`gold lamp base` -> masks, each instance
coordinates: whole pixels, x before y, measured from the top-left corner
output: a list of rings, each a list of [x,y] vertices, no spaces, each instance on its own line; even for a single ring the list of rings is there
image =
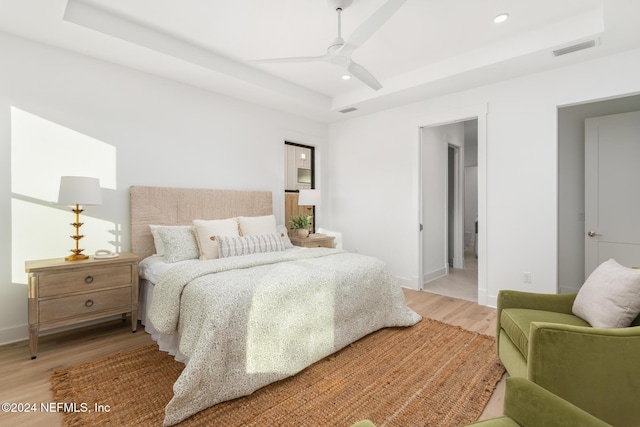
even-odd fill
[[[89,258],[89,256],[79,253],[75,253],[75,254],[65,257],[65,261],[74,261],[85,260]]]
[[[79,234],[79,229],[84,224],[79,221],[79,216],[83,211],[77,203],[74,210],[73,208],[72,211],[75,215],[76,221],[70,224],[75,228],[75,235],[70,236],[75,242],[75,249],[72,249],[73,254],[66,257],[64,261],[75,261],[84,260],[89,258],[88,256],[81,253],[84,249],[79,249],[79,240],[85,236]]]

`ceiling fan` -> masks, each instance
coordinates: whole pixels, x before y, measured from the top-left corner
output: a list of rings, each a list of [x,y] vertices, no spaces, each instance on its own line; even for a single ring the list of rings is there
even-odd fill
[[[338,36],[328,47],[325,55],[305,57],[281,58],[256,60],[257,62],[276,63],[312,62],[321,61],[337,65],[347,70],[350,75],[358,79],[376,91],[383,87],[377,80],[366,68],[352,60],[351,56],[354,51],[364,43],[387,22],[390,17],[408,0],[389,0],[384,4],[356,29],[346,41],[341,36],[341,12],[351,4],[353,0],[328,0],[328,4],[336,10],[338,19]]]

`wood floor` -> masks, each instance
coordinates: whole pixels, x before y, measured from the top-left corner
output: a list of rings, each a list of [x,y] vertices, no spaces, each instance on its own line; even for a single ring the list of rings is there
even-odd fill
[[[138,327],[138,333],[131,333],[128,323],[118,320],[98,325],[42,337],[39,341],[38,356],[34,361],[30,359],[27,341],[7,345],[0,347],[0,378],[2,378],[0,390],[0,401],[5,402],[36,404],[37,413],[10,413],[0,412],[0,425],[25,426],[62,426],[62,413],[42,413],[39,404],[53,402],[49,379],[53,370],[76,365],[119,352],[128,350],[151,343],[151,337]],[[424,292],[404,289],[404,293],[409,306],[421,315],[495,337],[495,309],[480,306],[472,302]],[[502,414],[502,405],[504,393],[504,380],[501,380],[481,418],[486,419]]]

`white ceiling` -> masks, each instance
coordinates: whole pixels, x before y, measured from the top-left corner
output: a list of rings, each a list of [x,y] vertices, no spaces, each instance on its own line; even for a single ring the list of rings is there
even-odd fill
[[[265,58],[322,55],[337,35],[337,13],[324,0],[1,0],[0,5],[0,31],[12,34],[253,102],[323,121],[334,121],[482,84],[601,56],[640,45],[640,0],[410,0],[376,33],[353,54],[353,59],[368,69],[384,86],[377,92],[354,79],[344,82],[340,68],[323,63],[267,64],[248,60]],[[342,12],[342,34],[345,39],[387,0],[356,0]],[[555,58],[551,50],[596,38],[597,47]],[[492,17],[503,12],[510,13],[510,19],[502,24],[493,24]],[[337,111],[349,107],[355,107],[359,110],[345,115]]]

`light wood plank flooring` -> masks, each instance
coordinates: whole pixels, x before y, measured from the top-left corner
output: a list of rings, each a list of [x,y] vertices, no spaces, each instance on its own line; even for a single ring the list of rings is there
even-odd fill
[[[128,350],[151,343],[151,337],[138,327],[138,333],[131,333],[128,322],[118,320],[71,331],[42,337],[39,341],[37,360],[30,360],[27,341],[7,345],[0,347],[0,376],[2,380],[0,390],[0,402],[37,403],[39,412],[18,414],[0,412],[0,425],[41,426],[62,426],[62,413],[41,413],[39,407],[41,402],[53,402],[53,397],[50,387],[49,377],[53,370],[76,365],[119,352]],[[425,292],[404,289],[407,304],[421,315],[485,334],[495,336],[495,309],[480,306],[472,302]],[[481,419],[489,418],[502,414],[502,405],[504,393],[504,379],[496,389]]]

